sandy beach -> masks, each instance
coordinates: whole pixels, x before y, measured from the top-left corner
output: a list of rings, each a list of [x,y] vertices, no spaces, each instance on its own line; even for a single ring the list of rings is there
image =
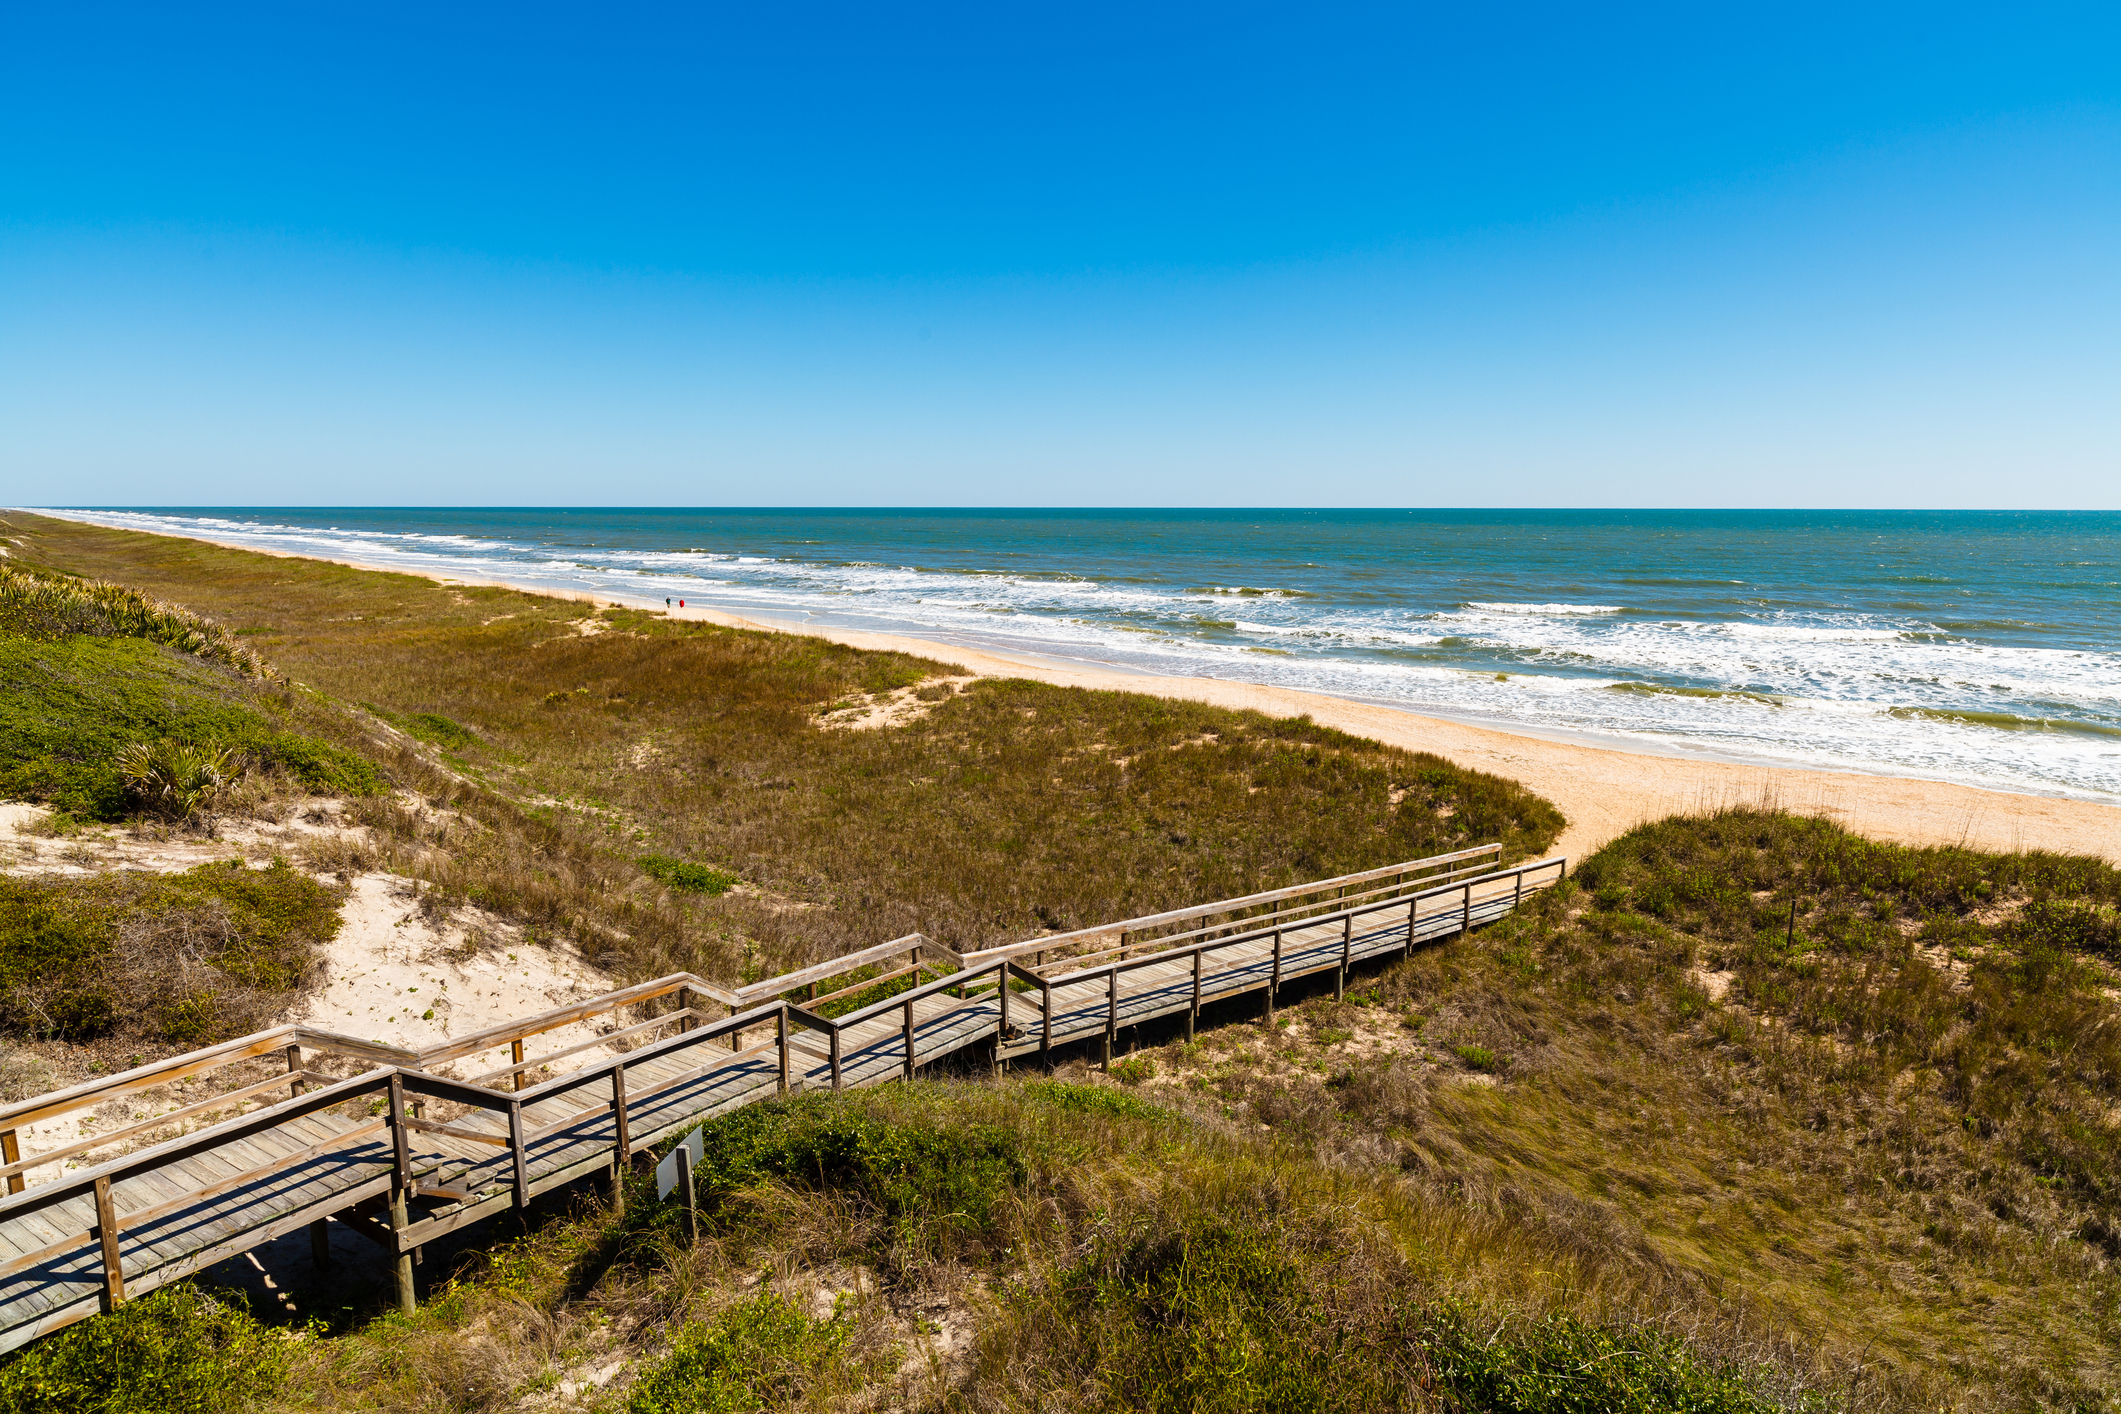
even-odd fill
[[[1992,851],[2040,850],[2096,855],[2121,865],[2121,807],[2072,798],[2006,792],[1903,776],[1771,766],[1599,747],[1464,723],[1297,689],[1193,677],[1165,677],[1001,654],[921,638],[775,623],[701,607],[669,610],[673,617],[764,631],[808,633],[853,647],[903,652],[961,666],[977,676],[1014,677],[1089,689],[1139,692],[1285,716],[1307,714],[1324,725],[1521,781],[1559,805],[1570,822],[1555,851],[1580,858],[1637,824],[1672,814],[1736,804],[1766,804],[1802,813],[1824,815],[1868,837],[1914,845],[1960,845]],[[456,586],[505,588],[600,605],[663,609],[658,600],[573,593],[502,581],[429,576]],[[337,558],[351,567],[403,574],[406,567]],[[193,536],[253,553],[284,553]]]

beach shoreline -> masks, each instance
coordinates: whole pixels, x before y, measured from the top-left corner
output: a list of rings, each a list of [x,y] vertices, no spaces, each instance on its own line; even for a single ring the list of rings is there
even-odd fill
[[[1829,818],[1867,837],[1912,845],[1959,845],[1993,851],[2039,850],[2095,855],[2121,865],[2121,807],[2078,797],[2013,792],[1907,775],[1755,763],[1672,750],[1597,745],[1500,725],[1479,725],[1309,690],[1211,678],[1160,676],[1130,669],[965,646],[917,636],[781,623],[705,607],[669,608],[671,617],[767,632],[807,634],[855,648],[900,652],[961,666],[976,676],[1015,677],[1093,690],[1135,692],[1284,717],[1306,715],[1325,726],[1409,750],[1433,752],[1463,766],[1521,781],[1559,806],[1570,821],[1554,852],[1580,858],[1634,826],[1671,815],[1734,806],[1761,805]],[[383,573],[407,574],[455,587],[497,588],[600,606],[663,610],[657,600],[438,574],[356,559],[307,555],[191,534],[135,530],[289,559],[309,559]],[[27,513],[73,519],[46,509]]]

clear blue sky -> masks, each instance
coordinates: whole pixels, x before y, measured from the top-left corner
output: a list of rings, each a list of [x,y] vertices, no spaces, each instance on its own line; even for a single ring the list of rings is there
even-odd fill
[[[27,503],[2121,506],[2121,8],[2103,5],[1477,6],[254,6],[12,5],[0,28],[0,501]]]

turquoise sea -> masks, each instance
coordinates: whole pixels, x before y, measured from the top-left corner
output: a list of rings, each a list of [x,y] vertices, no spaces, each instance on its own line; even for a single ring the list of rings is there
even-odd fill
[[[63,512],[81,519],[415,570],[661,601],[665,595],[761,617],[869,629],[1130,669],[1285,684],[1471,721],[1644,749],[1929,777],[2011,789],[2121,800],[2121,513],[1971,512],[860,510],[105,508]]]

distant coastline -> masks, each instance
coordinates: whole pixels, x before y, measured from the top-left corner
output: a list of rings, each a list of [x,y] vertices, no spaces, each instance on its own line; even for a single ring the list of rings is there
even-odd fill
[[[2095,854],[2121,864],[2121,805],[2057,793],[2005,790],[1856,767],[1827,769],[1718,758],[1708,750],[1655,749],[1511,723],[1472,722],[1309,689],[1212,678],[1154,674],[1112,665],[967,645],[944,639],[797,624],[690,604],[674,616],[764,631],[810,634],[854,647],[899,651],[961,665],[977,675],[1024,677],[1066,686],[1167,696],[1282,716],[1307,715],[1328,726],[1522,781],[1560,805],[1571,823],[1556,849],[1580,857],[1631,827],[1674,813],[1760,803],[1827,816],[1864,835],[1910,844]],[[661,597],[573,591],[498,577],[452,576],[349,556],[307,555],[189,531],[143,530],[232,548],[390,573],[409,573],[452,585],[509,589],[598,605],[662,609]],[[36,509],[31,513],[100,524],[85,516]]]

